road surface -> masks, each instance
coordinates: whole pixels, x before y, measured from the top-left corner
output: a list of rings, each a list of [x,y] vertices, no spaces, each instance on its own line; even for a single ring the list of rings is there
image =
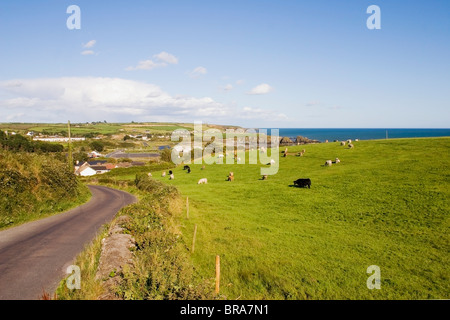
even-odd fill
[[[89,202],[72,210],[43,219],[25,224],[9,229],[0,232],[0,300],[31,300],[40,298],[44,290],[52,295],[61,280],[67,276],[66,271],[67,267],[73,264],[76,257],[83,249],[85,245],[92,241],[97,234],[101,226],[110,221],[121,208],[136,201],[132,195],[121,191],[99,186],[89,186],[93,196]]]

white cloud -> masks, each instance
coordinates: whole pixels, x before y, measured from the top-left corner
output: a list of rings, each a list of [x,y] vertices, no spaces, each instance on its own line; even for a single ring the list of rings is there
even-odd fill
[[[91,48],[96,44],[96,40],[92,40],[87,43],[82,46],[85,48]]]
[[[95,52],[91,50],[84,50],[86,51],[82,51],[81,54],[84,55],[91,55],[95,54]]]
[[[224,86],[223,85],[222,90],[227,92],[232,90],[233,89],[233,85],[232,84],[228,84]]]
[[[203,75],[207,74],[207,69],[201,66],[197,67],[193,70],[190,73],[189,71],[189,76],[192,78],[197,78]]]
[[[166,63],[158,63],[151,60],[142,60],[144,61],[140,61],[137,66],[133,67],[131,66],[126,68],[125,70],[129,71],[138,70],[151,70],[155,68],[168,66],[167,65]]]
[[[254,95],[259,95],[266,94],[272,91],[273,91],[273,89],[270,85],[263,83],[253,88],[251,91],[247,92],[247,94]]]
[[[165,62],[171,64],[177,64],[178,62],[178,58],[177,58],[173,55],[163,51],[163,52],[160,53],[153,56],[156,59],[160,61]]]
[[[178,63],[178,59],[173,55],[163,51],[163,52],[154,55],[153,57],[156,61],[156,62],[150,59],[146,60],[139,61],[138,65],[133,67],[134,66],[130,66],[125,69],[125,70],[129,71],[138,70],[151,70],[156,68],[165,67],[169,64],[176,64]]]
[[[262,109],[260,108],[244,107],[241,112],[237,115],[237,118],[246,119],[256,119],[272,121],[282,121],[290,119],[284,114],[270,110]]]
[[[0,96],[9,98],[0,98],[0,112],[5,118],[20,121],[65,121],[69,119],[82,122],[98,119],[106,119],[110,121],[168,121],[179,122],[199,120],[217,123],[221,121],[231,123],[235,119],[283,119],[281,114],[266,110],[247,108],[242,109],[232,105],[227,105],[216,101],[210,97],[195,97],[184,95],[171,95],[163,91],[159,86],[143,82],[119,78],[83,77],[65,77],[61,78],[21,79],[0,82]]]

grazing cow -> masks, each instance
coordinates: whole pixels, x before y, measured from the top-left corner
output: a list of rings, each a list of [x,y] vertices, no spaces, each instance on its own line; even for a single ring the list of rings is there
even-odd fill
[[[184,170],[190,169],[191,168],[187,165],[185,165],[183,169]]]
[[[345,141],[341,141],[340,145],[341,143],[341,146],[345,146],[346,144],[346,142]]]
[[[166,176],[166,172],[164,171],[161,176],[164,177]]]
[[[348,146],[350,149],[354,147],[354,145],[350,143]]]
[[[310,188],[311,186],[311,181],[308,177],[308,179],[298,179],[295,181],[294,182],[294,186],[303,187],[303,188],[307,187]]]
[[[187,173],[191,173],[191,169],[189,167],[187,170]]]
[[[172,174],[174,173],[170,174],[169,180],[174,180],[174,174]]]
[[[328,160],[325,162],[325,166],[331,166],[332,164],[332,160]]]
[[[199,184],[207,184],[207,178],[203,178],[199,180],[198,183]]]

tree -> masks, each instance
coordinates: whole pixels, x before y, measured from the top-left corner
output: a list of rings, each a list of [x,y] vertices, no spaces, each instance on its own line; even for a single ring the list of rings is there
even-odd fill
[[[98,141],[94,141],[90,143],[90,147],[94,150],[100,152],[102,152],[104,149],[104,144],[102,142]]]
[[[164,148],[161,153],[161,161],[167,162],[171,162],[172,161],[171,158],[171,150],[167,148]]]

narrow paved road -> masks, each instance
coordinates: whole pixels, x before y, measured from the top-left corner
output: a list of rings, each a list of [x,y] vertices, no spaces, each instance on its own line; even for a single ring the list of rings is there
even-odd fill
[[[73,263],[75,258],[83,249],[86,244],[93,240],[102,225],[110,221],[121,208],[136,201],[132,195],[121,191],[99,186],[89,186],[92,193],[92,198],[88,203],[69,211],[37,221],[28,223],[9,229],[0,232],[0,300],[26,300],[39,299],[43,291],[53,293],[62,279],[66,276],[66,268]]]

